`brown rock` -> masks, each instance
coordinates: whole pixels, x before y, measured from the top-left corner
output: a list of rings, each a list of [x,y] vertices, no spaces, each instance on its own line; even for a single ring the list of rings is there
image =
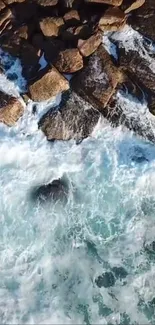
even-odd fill
[[[42,19],[40,22],[40,27],[44,35],[45,36],[49,37],[54,36],[58,36],[61,26],[65,25],[64,24],[64,22],[62,18],[50,17],[49,17]]]
[[[98,49],[89,59],[88,63],[82,71],[76,76],[71,80],[71,85],[74,91],[75,91],[86,100],[90,103],[97,109],[102,112],[105,107],[109,101],[112,95],[115,93],[117,85],[123,81],[124,77],[123,73],[113,64],[109,55],[101,44]]]
[[[24,109],[24,108],[20,101],[16,98],[8,95],[2,92],[0,92],[0,121],[8,126],[13,126],[18,119],[23,115]]]
[[[39,101],[38,102],[50,99],[50,98],[55,96],[59,93],[69,89],[69,84],[67,80],[60,74],[56,68],[53,67],[48,71],[32,84],[29,87],[30,98],[35,101]]]
[[[0,11],[2,11],[5,7],[5,5],[3,1],[1,0],[0,3]]]
[[[16,32],[20,38],[25,38],[23,39],[27,40],[29,36],[29,29],[27,25],[22,25],[24,26],[19,27],[17,31]]]
[[[99,3],[111,5],[116,6],[120,6],[122,4],[123,0],[85,0],[86,2],[95,3]]]
[[[53,6],[57,5],[58,1],[59,0],[37,0],[37,4],[44,7],[49,6]]]
[[[44,49],[44,38],[42,34],[43,33],[35,33],[32,38],[32,46],[33,44],[34,48],[39,49],[42,49],[40,50]]]
[[[21,56],[20,55],[21,38],[17,35],[14,33],[13,35],[12,32],[11,32],[6,36],[8,37],[3,38],[0,41],[1,46],[3,50],[7,52],[11,55],[17,57]]]
[[[78,48],[82,56],[83,55],[85,57],[89,56],[96,51],[100,44],[101,44],[102,40],[102,34],[99,32],[95,33],[97,34],[92,35],[89,39],[85,40],[81,40],[81,38],[78,42]]]
[[[132,12],[132,14],[129,18],[129,22],[132,26],[135,29],[142,34],[148,38],[153,39],[151,40],[155,41],[155,18],[154,20],[155,14],[155,1],[153,0],[147,0],[141,7],[136,10]]]
[[[79,52],[78,49],[68,49],[60,52],[57,60],[55,64],[56,68],[61,72],[64,73],[73,73],[83,68],[83,61],[82,57]]]
[[[45,58],[49,63],[53,63],[53,65],[56,61],[61,50],[62,52],[65,49],[64,42],[60,40],[57,38],[50,38],[52,39],[45,40],[44,44],[44,48]]]
[[[65,23],[70,26],[76,26],[74,25],[79,24],[80,20],[80,18],[79,14],[77,10],[71,10],[65,14],[63,18],[64,18]]]
[[[125,14],[129,14],[128,13],[141,7],[145,2],[145,0],[136,0],[125,10]]]
[[[89,25],[85,24],[86,25],[81,25],[76,28],[74,32],[74,35],[78,37],[78,39],[86,40],[87,39],[92,35],[93,31],[91,27]]]
[[[12,15],[12,13],[10,9],[6,8],[7,9],[4,9],[0,16],[0,30],[1,28],[1,27],[5,21],[10,20],[10,19]]]
[[[3,2],[7,5],[9,5],[13,3],[20,3],[26,1],[24,0],[3,0]]]
[[[102,31],[116,31],[120,29],[124,26],[126,22],[126,18],[124,12],[120,9],[117,7],[111,7],[107,9],[101,18],[99,22],[99,29]]]
[[[67,140],[74,139],[77,141],[81,140],[87,137],[91,134],[99,119],[100,115],[91,105],[87,103],[79,96],[73,92],[69,96],[66,100],[62,99],[62,104],[60,104],[59,110],[54,111],[52,110],[43,117],[39,123],[39,126],[42,130],[46,136],[48,140]]]

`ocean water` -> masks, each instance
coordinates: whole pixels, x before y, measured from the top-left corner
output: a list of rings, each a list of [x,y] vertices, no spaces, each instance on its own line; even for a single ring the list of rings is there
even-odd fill
[[[24,115],[12,129],[0,124],[0,289],[0,324],[150,324],[155,324],[155,253],[152,244],[155,239],[155,146],[130,132],[123,127],[113,128],[104,119],[100,120],[93,133],[89,138],[84,140],[80,145],[76,145],[74,141],[49,143],[37,126],[38,119],[52,105],[60,101],[60,96],[50,102],[42,103],[37,106],[37,113],[33,115],[33,102],[29,102]],[[68,179],[70,186],[67,204],[49,202],[43,205],[32,201],[31,194],[35,186],[45,184],[62,176]],[[17,73],[16,83],[10,82],[0,75],[0,88],[18,97],[26,85],[21,76],[20,62],[13,60],[1,52],[4,63],[12,62],[11,68],[7,68],[7,73]],[[126,112],[134,117],[140,115],[143,123],[150,117],[146,104],[136,103],[132,98],[118,93],[118,99]],[[97,285],[97,278],[106,272],[112,272],[114,279],[113,283],[102,287]],[[148,126],[154,131],[154,117]],[[108,39],[104,38],[105,43],[109,47]]]

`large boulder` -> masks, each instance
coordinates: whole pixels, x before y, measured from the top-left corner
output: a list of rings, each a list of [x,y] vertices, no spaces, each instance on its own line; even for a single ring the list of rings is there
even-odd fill
[[[52,141],[55,140],[68,140],[73,139],[79,141],[89,136],[98,122],[100,116],[99,112],[93,109],[93,107],[86,102],[80,97],[76,93],[72,92],[68,98],[63,99],[59,109],[51,109],[47,114],[43,116],[39,123],[39,126],[42,130],[46,136],[48,140]]]
[[[43,18],[40,22],[40,28],[43,34],[47,37],[58,36],[62,26],[64,25],[64,22],[62,18],[52,17],[45,17],[47,18]]]
[[[87,39],[85,40],[79,39],[78,44],[78,48],[81,54],[85,57],[89,56],[94,53],[102,42],[102,33],[100,33],[99,31]]]
[[[0,91],[0,122],[5,124],[8,126],[13,126],[18,119],[23,115],[24,109],[24,108],[20,101],[16,98],[12,96],[10,96]]]
[[[83,59],[78,49],[74,48],[75,49],[67,49],[63,51],[60,52],[57,59],[55,63],[56,68],[61,72],[64,73],[73,73],[77,71],[82,69],[83,67]]]
[[[145,36],[155,41],[155,18],[154,20],[155,14],[155,1],[153,0],[146,0],[144,4],[139,8],[137,10],[133,11],[131,16],[130,17],[129,21],[130,23],[133,27],[135,29]]]
[[[89,59],[88,63],[82,71],[71,80],[71,85],[74,91],[75,91],[82,97],[91,104],[97,109],[102,112],[106,106],[112,95],[115,93],[117,85],[122,82],[124,76],[122,72],[114,65],[109,55],[101,44],[98,49]]]
[[[50,99],[52,97],[56,96],[57,94],[69,89],[69,83],[58,71],[55,67],[51,67],[48,71],[44,70],[41,71],[40,75],[38,75],[38,79],[36,80],[31,84],[30,83],[29,90],[30,98],[34,101],[38,102]]]

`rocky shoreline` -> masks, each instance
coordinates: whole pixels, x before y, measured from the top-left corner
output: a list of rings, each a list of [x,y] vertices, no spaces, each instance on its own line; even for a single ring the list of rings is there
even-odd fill
[[[26,102],[31,100],[36,103],[49,100],[62,92],[62,100],[59,107],[49,110],[39,121],[38,128],[42,129],[48,140],[65,140],[74,139],[78,142],[89,136],[102,115],[114,125],[123,124],[151,141],[155,142],[155,136],[150,133],[146,134],[146,130],[142,130],[138,120],[135,122],[127,120],[122,111],[116,95],[118,91],[127,92],[137,100],[146,102],[151,114],[155,115],[155,47],[150,52],[150,43],[152,47],[155,40],[155,0],[19,0],[2,0],[0,4],[0,46],[4,53],[10,54],[14,58],[19,58],[22,66],[22,74],[26,81],[26,91],[20,94]],[[1,91],[0,109],[0,122],[4,123],[9,126],[13,126],[22,115],[25,109],[20,100]],[[126,26],[131,26],[140,35],[143,46],[140,50],[137,40],[133,40],[133,48],[127,48],[127,42],[123,43],[121,38],[114,36],[117,31],[124,37]],[[117,58],[109,54],[103,43],[103,36],[108,34],[110,40],[117,50]],[[40,61],[43,56],[46,63],[44,68],[40,66]],[[5,68],[1,62],[0,74],[5,74]],[[10,80],[14,76],[7,76]]]

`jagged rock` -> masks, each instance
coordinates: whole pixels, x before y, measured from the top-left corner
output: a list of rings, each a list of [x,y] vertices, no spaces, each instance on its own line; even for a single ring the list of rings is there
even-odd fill
[[[23,76],[28,80],[29,80],[35,77],[40,67],[39,62],[39,56],[37,50],[30,44],[24,39],[23,38],[21,43],[20,50],[20,58],[23,70]]]
[[[24,25],[20,27],[16,30],[16,32],[18,35],[18,37],[23,38],[26,40],[28,39],[29,35],[29,29],[28,25]]]
[[[153,0],[147,0],[141,7],[136,10],[132,12],[132,14],[129,19],[129,23],[133,26],[132,27],[145,36],[155,41],[155,18],[154,20],[155,14],[155,1]]]
[[[79,14],[77,10],[71,10],[65,14],[63,18],[64,18],[65,23],[69,26],[76,26],[77,23],[78,25],[80,21],[80,17]]]
[[[38,200],[40,203],[44,203],[48,201],[52,201],[56,202],[58,201],[62,203],[66,203],[69,192],[69,185],[66,179],[62,178],[63,179],[57,179],[52,181],[52,183],[39,186],[32,190],[31,196],[34,201]]]
[[[81,98],[73,92],[69,96],[66,100],[62,100],[59,110],[57,109],[49,111],[41,120],[39,123],[39,126],[42,130],[46,136],[48,140],[68,140],[73,139],[78,141],[83,139],[87,137],[91,134],[99,119],[100,115],[98,111],[94,110],[92,106],[87,103]]]
[[[99,29],[102,31],[116,31],[120,29],[125,25],[126,21],[125,15],[123,11],[117,7],[111,7],[107,9],[101,18],[99,22]]]
[[[88,39],[86,40],[81,40],[81,38],[78,42],[78,48],[81,54],[85,57],[89,56],[94,53],[102,42],[102,33],[98,32],[97,32]]]
[[[44,38],[42,34],[43,33],[35,33],[32,37],[31,41],[33,46],[34,46],[34,48],[43,50],[44,48],[44,43],[45,45],[44,41]]]
[[[95,3],[99,3],[111,5],[116,6],[120,6],[122,4],[123,0],[85,0],[86,2]]]
[[[62,18],[52,17],[47,17],[43,19],[40,22],[40,28],[45,37],[58,36],[59,34],[59,32],[61,28],[64,24],[64,22]]]
[[[38,80],[34,81],[29,87],[30,98],[34,101],[38,102],[50,99],[50,98],[55,96],[59,93],[69,89],[69,84],[67,80],[60,74],[56,68],[52,67],[51,68],[51,69],[45,72],[46,71],[42,70]]]
[[[115,278],[112,272],[106,272],[104,273],[96,279],[95,280],[96,285],[97,285],[100,289],[101,287],[108,288],[115,285]]]
[[[55,63],[56,68],[61,72],[64,73],[73,73],[83,68],[83,59],[81,55],[78,50],[79,49],[68,49],[60,52],[56,62]]]
[[[123,73],[113,64],[109,55],[101,44],[98,49],[89,59],[88,63],[80,73],[73,78],[72,77],[71,83],[73,90],[77,92],[81,96],[94,106],[97,109],[102,112],[106,106],[112,95],[115,93],[117,85],[123,81],[124,77]]]
[[[22,1],[15,3],[13,7],[12,5],[12,11],[15,19],[20,25],[24,23],[31,22],[33,21],[34,25],[37,21],[37,18],[36,20],[37,14],[37,7],[34,1],[25,1],[21,2]]]
[[[91,36],[93,32],[92,28],[88,25],[86,23],[85,25],[81,25],[76,28],[74,32],[74,35],[78,37],[78,39],[86,40],[91,37]]]
[[[5,124],[8,126],[13,126],[18,119],[23,115],[24,109],[24,108],[20,101],[16,98],[8,95],[0,91],[0,122]]]

